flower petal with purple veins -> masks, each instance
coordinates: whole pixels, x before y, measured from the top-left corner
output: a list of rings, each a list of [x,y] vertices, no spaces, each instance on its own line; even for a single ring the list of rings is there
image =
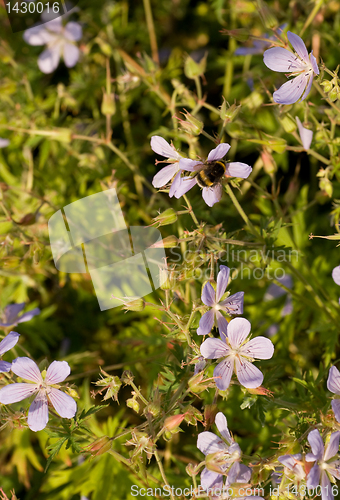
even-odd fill
[[[312,468],[308,474],[307,479],[307,488],[312,489],[312,488],[316,488],[319,484],[320,480],[320,476],[321,472],[319,465],[316,463]]]
[[[222,196],[222,188],[221,184],[216,184],[215,186],[211,187],[204,187],[202,191],[202,196],[206,204],[211,208],[214,204],[219,202]]]
[[[329,371],[329,374],[327,382],[327,386],[328,390],[336,394],[340,395],[340,373],[338,369],[334,366],[332,366]]]
[[[275,47],[269,49],[264,52],[263,59],[264,64],[270,69],[274,71],[283,72],[294,72],[303,69],[305,66],[292,52],[284,48],[279,47]]]
[[[59,390],[54,388],[50,388],[48,396],[53,406],[59,415],[64,418],[72,418],[75,416],[77,409],[77,405],[72,397]]]
[[[38,388],[35,384],[21,383],[14,383],[4,386],[0,391],[0,403],[5,404],[10,404],[18,402],[23,400],[29,397],[36,392],[37,392]]]
[[[20,335],[16,332],[12,331],[0,342],[0,355],[1,355],[5,353],[15,346],[18,341]]]
[[[326,472],[327,471],[322,471],[321,476],[321,496],[322,500],[334,500],[334,497],[332,491],[330,480]]]
[[[224,338],[221,336],[227,337],[228,335],[227,331],[228,329],[228,322],[224,317],[219,311],[216,312],[216,316],[219,332],[222,339]]]
[[[303,126],[299,118],[297,117],[296,116],[296,120],[298,127],[300,136],[304,149],[307,150],[309,149],[312,141],[313,135],[313,131],[310,130],[304,127]],[[312,78],[311,81],[312,83]]]
[[[201,318],[199,323],[199,327],[197,330],[197,334],[200,335],[207,335],[211,330],[214,324],[214,311],[215,310],[211,309],[205,313]]]
[[[208,282],[204,285],[203,291],[201,297],[202,302],[206,305],[210,307],[214,306],[218,300],[216,300],[216,294],[214,289],[211,284]]]
[[[229,267],[221,265],[220,270],[217,277],[216,298],[216,302],[219,303],[221,298],[225,292],[226,289],[228,285],[230,269]]]
[[[197,181],[196,177],[182,177],[181,180],[179,187],[175,191],[174,195],[177,199],[184,195],[187,192],[197,183]]]
[[[160,188],[164,186],[178,173],[179,169],[179,166],[177,161],[176,163],[169,165],[168,165],[164,167],[153,177],[152,184],[155,188]]]
[[[34,361],[27,357],[20,357],[15,359],[12,363],[12,371],[18,376],[22,378],[39,384],[43,382],[40,371],[38,367]]]
[[[181,182],[181,170],[179,170],[174,179],[172,183],[169,191],[169,196],[171,199],[174,195],[176,191],[180,186]]]
[[[241,356],[248,356],[255,359],[270,359],[273,355],[274,351],[274,347],[272,342],[267,338],[260,336],[255,338],[254,338],[241,347],[240,352]]]
[[[263,380],[263,375],[261,371],[251,363],[243,358],[235,358],[235,368],[237,377],[241,385],[247,388],[257,388],[262,384]]]
[[[313,70],[316,75],[319,75],[319,70],[316,59],[313,54],[313,51],[311,51],[310,58],[310,62],[312,66]]]
[[[0,373],[9,372],[11,369],[11,363],[1,360],[0,361]]]
[[[207,468],[204,468],[202,472],[200,477],[201,481],[201,485],[204,490],[213,489],[222,489],[223,485],[223,475],[218,473],[218,472],[208,470]]]
[[[71,43],[64,43],[63,48],[63,57],[66,67],[71,68],[75,66],[79,59],[80,53],[79,49],[75,44]]]
[[[207,159],[208,162],[216,161],[224,158],[224,157],[228,152],[231,146],[230,145],[226,143],[221,143],[223,144],[220,144],[214,149],[209,152]]]
[[[338,422],[340,422],[340,400],[338,399],[334,399],[331,403],[333,412],[334,412],[335,417]]]
[[[299,55],[301,59],[308,63],[309,62],[308,53],[306,46],[302,39],[297,35],[289,31],[287,31],[287,36],[289,41],[298,55]]]
[[[217,388],[221,390],[225,390],[229,387],[234,368],[234,360],[230,358],[226,358],[226,359],[217,365],[214,370],[213,374],[214,378]]]
[[[48,422],[48,403],[45,391],[40,391],[32,403],[29,410],[27,422],[30,429],[35,432],[39,431],[45,428]]]
[[[328,462],[327,470],[332,476],[339,480],[340,480],[340,460],[336,460],[336,461],[329,463]]]
[[[215,418],[215,423],[221,436],[226,440],[229,445],[232,443],[232,439],[229,431],[228,428],[227,420],[225,416],[222,412],[218,412]]]
[[[313,80],[313,76],[311,73],[308,77],[308,82],[304,93],[301,98],[301,102],[307,97],[310,92],[312,86]],[[306,77],[307,79],[307,75],[306,73]]]
[[[320,460],[322,458],[324,451],[324,445],[321,437],[319,431],[315,429],[308,434],[308,438],[307,438],[310,445],[313,453],[316,458],[316,460]]]
[[[302,74],[288,81],[281,86],[278,90],[273,93],[273,98],[276,103],[281,104],[292,104],[296,102],[301,96],[307,84],[306,73],[302,73]]]
[[[340,285],[340,266],[338,266],[334,268],[332,272],[332,277],[334,281],[337,285]]]
[[[208,338],[201,344],[200,349],[201,354],[203,355],[205,359],[218,359],[229,354],[229,348],[226,343],[219,339],[212,338]]]
[[[251,329],[251,325],[249,321],[244,318],[235,318],[230,321],[228,328],[228,336],[230,344],[232,348],[237,348],[245,341],[249,334]]]
[[[71,371],[69,364],[65,361],[53,361],[49,366],[46,373],[45,381],[48,385],[53,384],[57,384],[65,380],[69,375]]]
[[[232,162],[227,164],[226,163],[226,168],[225,175],[233,177],[241,178],[245,179],[249,177],[249,176],[252,171],[252,167],[244,163],[240,162]]]
[[[236,292],[238,293],[232,295],[228,297],[218,305],[226,312],[231,315],[242,314],[243,312],[244,292]]]
[[[326,461],[330,460],[332,458],[337,454],[339,450],[339,446],[340,432],[338,431],[337,431],[332,433],[328,444],[325,449],[323,460]]]
[[[168,159],[180,159],[182,158],[176,150],[163,138],[159,136],[153,136],[152,135],[150,144],[153,151],[161,156],[162,156]]]
[[[197,444],[198,449],[205,455],[207,455],[227,450],[227,446],[223,440],[214,433],[208,431],[204,431],[198,435]]]

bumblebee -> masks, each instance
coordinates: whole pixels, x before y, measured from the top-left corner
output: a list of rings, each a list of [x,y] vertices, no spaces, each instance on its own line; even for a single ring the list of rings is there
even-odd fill
[[[220,183],[226,171],[226,163],[222,160],[218,160],[216,161],[208,162],[204,164],[203,169],[199,171],[196,175],[197,180],[197,184],[202,188],[206,188],[213,187]]]

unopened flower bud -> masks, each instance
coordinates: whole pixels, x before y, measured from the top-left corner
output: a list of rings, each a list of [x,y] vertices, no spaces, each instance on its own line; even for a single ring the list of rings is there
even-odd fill
[[[188,56],[185,62],[184,68],[184,72],[186,77],[192,79],[194,79],[200,76],[205,72],[207,59],[207,53],[205,53],[204,57],[201,59],[199,63],[195,62],[190,56]]]
[[[150,413],[152,416],[156,417],[161,414],[161,409],[160,404],[155,403],[151,403],[145,408],[144,412],[145,414]]]
[[[205,383],[204,380],[204,376],[203,372],[200,372],[190,378],[188,382],[188,385],[192,393],[199,394],[204,391],[210,386],[209,382]]]
[[[328,94],[329,99],[333,102],[336,100],[337,100],[338,96],[339,89],[336,87],[334,87]]]
[[[319,185],[320,189],[323,191],[331,198],[333,194],[333,186],[330,180],[326,178],[324,178],[320,180]]]
[[[114,115],[116,111],[115,96],[114,94],[110,94],[104,93],[102,102],[101,107],[101,111],[103,115],[110,116]]]
[[[190,113],[186,112],[187,113],[183,113],[185,120],[183,120],[179,119],[182,128],[188,133],[192,135],[200,135],[203,129],[203,122],[196,118],[192,115]]]
[[[131,311],[140,312],[144,310],[145,306],[145,302],[143,298],[140,298],[133,300],[124,304],[123,309]]]
[[[296,122],[293,120],[288,116],[284,116],[284,117],[280,119],[281,124],[283,127],[285,131],[285,132],[290,133],[294,132],[296,130],[297,126],[296,127]]]
[[[197,468],[194,464],[190,463],[186,466],[186,471],[189,476],[192,477],[196,476],[198,473]]]
[[[204,409],[204,416],[207,429],[208,428],[215,422],[216,412],[217,414],[217,409],[218,409],[216,404],[208,404],[210,405],[206,405]]]
[[[140,407],[139,403],[137,402],[135,398],[131,398],[126,401],[127,408],[128,407],[132,409],[137,413],[139,413]]]
[[[169,290],[171,289],[171,285],[169,277],[169,272],[168,270],[164,268],[160,268],[159,271],[159,278],[160,288],[163,290]]]
[[[101,437],[96,440],[90,445],[85,448],[86,451],[90,452],[92,456],[98,456],[103,454],[110,450],[112,445],[112,439],[107,436],[103,436]]]
[[[170,208],[168,209],[167,209],[163,212],[153,219],[152,225],[158,227],[175,223],[177,220],[177,215],[176,211],[171,208]]]
[[[186,414],[184,413],[185,414],[180,414],[171,416],[165,419],[164,425],[164,429],[168,431],[172,431],[177,430],[177,429],[182,422]]]
[[[176,236],[172,235],[171,235],[159,241],[152,245],[151,246],[150,248],[172,248],[177,246],[178,244],[178,239]]]
[[[222,105],[220,109],[220,118],[224,121],[224,125],[227,123],[232,122],[237,115],[239,111],[241,106],[236,106],[238,105],[234,104],[230,106],[227,103],[225,99],[223,99],[223,101]]]
[[[325,92],[327,93],[331,91],[333,87],[332,82],[328,80],[324,80],[320,85],[323,86]]]

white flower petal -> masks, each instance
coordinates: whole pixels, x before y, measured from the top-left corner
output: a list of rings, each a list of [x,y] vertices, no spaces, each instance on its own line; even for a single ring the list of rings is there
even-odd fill
[[[217,184],[216,186],[210,187],[204,187],[202,192],[202,196],[206,204],[210,207],[212,207],[215,203],[219,202],[222,196],[222,188],[221,184]]]
[[[0,148],[3,148],[8,146],[10,142],[8,139],[0,138]]]
[[[45,26],[35,26],[25,31],[23,35],[23,38],[25,42],[33,46],[35,46],[44,45],[49,42],[56,37],[52,34],[50,32],[46,30]]]
[[[231,146],[230,145],[226,143],[221,143],[223,144],[220,144],[215,148],[209,152],[208,156],[207,161],[210,162],[222,159],[228,152]]]
[[[327,382],[327,386],[328,390],[336,394],[340,395],[340,373],[338,369],[334,366],[332,366],[329,371],[329,374]]]
[[[302,73],[302,74],[288,81],[281,86],[278,90],[273,93],[273,98],[276,103],[281,104],[292,104],[296,102],[301,96],[307,84],[308,75],[306,77],[306,73]]]
[[[241,178],[245,179],[249,176],[252,171],[252,167],[244,163],[240,162],[232,162],[226,164],[226,168],[225,175],[233,177]]]
[[[159,136],[153,136],[152,135],[150,144],[153,151],[157,154],[166,158],[171,159],[180,159],[182,158],[172,146],[163,138]]]
[[[57,67],[59,63],[60,57],[60,44],[44,50],[40,55],[38,59],[38,64],[39,68],[43,73],[48,74],[53,72]]]
[[[229,322],[228,329],[228,336],[230,344],[232,348],[237,348],[245,341],[249,334],[251,329],[251,325],[249,321],[244,318],[234,318]]]
[[[229,347],[220,339],[208,338],[201,344],[200,349],[201,354],[207,359],[217,359],[228,355],[229,351]]]
[[[57,384],[65,380],[69,375],[71,371],[70,367],[66,361],[53,361],[48,368],[46,373],[45,382],[50,385],[51,384]]]
[[[242,357],[241,359],[235,358],[235,362],[236,374],[240,384],[247,388],[256,388],[260,386],[263,381],[263,375],[261,371],[251,363]]]
[[[272,342],[267,338],[261,336],[254,338],[241,347],[240,352],[242,355],[256,359],[270,359],[273,355],[274,351],[274,347]]]
[[[53,406],[60,416],[64,418],[73,418],[77,410],[77,406],[75,402],[72,397],[57,389],[51,388],[49,391],[48,396]]]
[[[12,363],[12,371],[18,376],[26,380],[34,382],[38,384],[42,383],[42,379],[40,371],[37,365],[34,361],[27,357],[20,357],[15,359]]]
[[[65,64],[68,68],[74,67],[78,61],[80,53],[79,49],[75,44],[71,43],[65,43],[63,47],[63,56]]]
[[[0,355],[1,355],[8,351],[15,346],[18,341],[20,335],[17,333],[13,331],[11,331],[0,343]]]
[[[229,431],[228,428],[227,420],[225,416],[222,412],[218,412],[215,418],[215,423],[222,437],[230,444],[231,444],[233,440],[232,439]]]
[[[319,75],[319,70],[316,59],[313,54],[313,51],[311,51],[310,58],[310,62],[312,66],[313,70],[316,75]]]
[[[332,272],[332,277],[334,281],[337,285],[340,285],[340,266],[338,266],[334,268]]]
[[[179,165],[177,161],[176,163],[163,167],[154,177],[152,183],[152,185],[156,188],[160,188],[164,186],[177,174],[179,170]]]
[[[37,387],[36,384],[20,383],[14,383],[8,385],[4,387],[0,390],[0,403],[5,404],[10,404],[18,402],[23,400],[29,397],[37,391]]]
[[[332,433],[328,444],[326,447],[324,455],[324,461],[327,461],[334,457],[338,452],[339,450],[339,446],[340,432],[338,431],[337,431]]]
[[[305,65],[301,62],[297,56],[290,51],[286,49],[279,47],[275,47],[265,51],[263,57],[263,61],[266,66],[270,69],[274,71],[283,72],[294,72],[305,68]]]
[[[204,455],[208,455],[217,452],[224,451],[228,448],[222,439],[213,433],[208,431],[204,431],[198,435],[197,442],[197,447]]]
[[[179,187],[180,187],[181,183],[181,171],[180,169],[174,178],[169,191],[169,197],[172,198]]]
[[[340,400],[338,399],[333,399],[331,403],[333,412],[334,412],[335,417],[338,422],[340,422]]]
[[[201,481],[201,486],[204,490],[213,489],[213,490],[217,489],[221,490],[223,486],[223,475],[217,472],[209,470],[205,467],[202,472],[200,477]]]
[[[179,168],[185,171],[191,171],[189,172],[200,170],[204,167],[203,166],[202,162],[198,160],[194,160],[186,158],[181,158],[179,162]]]
[[[180,179],[180,181],[179,186],[174,193],[174,195],[177,199],[184,195],[187,192],[197,183],[197,181],[196,177],[184,177]]]
[[[214,378],[217,388],[221,390],[225,390],[229,387],[234,368],[234,360],[230,358],[226,358],[226,359],[219,363],[215,368],[213,374]]]
[[[297,35],[289,31],[287,31],[287,36],[289,41],[298,55],[299,55],[301,59],[308,63],[309,61],[307,48],[306,48],[305,44],[301,38]]]
[[[36,397],[32,403],[29,410],[27,422],[30,429],[35,432],[39,431],[45,428],[47,424],[48,420],[48,403],[46,395],[45,390],[41,390]]]
[[[305,91],[301,99],[302,102],[306,97],[307,97],[310,92],[312,86],[313,80],[313,76],[312,72],[310,72],[307,86],[306,87]]]
[[[67,23],[64,29],[64,37],[71,41],[78,41],[81,39],[82,35],[82,28],[80,24],[76,22],[71,22]]]

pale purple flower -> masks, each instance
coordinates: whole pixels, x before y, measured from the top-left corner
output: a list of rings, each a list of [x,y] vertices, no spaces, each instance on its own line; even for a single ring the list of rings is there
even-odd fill
[[[203,371],[206,365],[206,363],[205,359],[201,356],[200,355],[198,362],[195,364],[194,375],[196,375],[200,372]]]
[[[227,419],[220,411],[215,418],[215,423],[222,438],[211,432],[205,431],[198,435],[197,446],[202,453],[206,456],[206,465],[201,474],[201,484],[205,491],[210,488],[222,488],[223,484],[223,475],[225,472],[235,460],[238,460],[241,455],[241,450],[238,444],[234,441],[229,432],[227,424]]]
[[[216,321],[220,332],[227,334],[228,323],[220,311],[222,311],[229,315],[242,314],[243,312],[243,306],[244,292],[239,292],[230,296],[223,300],[221,300],[225,292],[228,285],[230,269],[226,266],[221,265],[217,278],[217,283],[216,292],[209,282],[206,283],[203,289],[201,298],[203,303],[211,308],[201,317],[197,334],[200,335],[205,335],[209,333]]]
[[[210,152],[205,163],[201,161],[184,158],[181,158],[179,162],[179,168],[184,171],[197,172],[205,168],[209,163],[222,160],[229,150],[230,149],[230,145],[226,143],[222,143],[212,150]],[[252,169],[249,165],[238,162],[232,162],[226,164],[225,176],[232,177],[242,178],[246,179],[251,173]],[[216,182],[210,187],[203,187],[202,196],[207,205],[211,207],[221,199],[222,193],[222,187],[221,182]],[[176,189],[174,194],[176,198],[179,198],[193,187],[197,182],[197,176],[180,178],[179,186]]]
[[[235,371],[240,384],[247,388],[257,388],[263,383],[263,375],[261,371],[251,363],[256,359],[270,359],[274,351],[274,347],[270,339],[260,336],[248,341],[251,326],[250,322],[244,318],[233,318],[228,325],[228,337],[221,335],[221,339],[211,338],[206,339],[202,344],[200,348],[201,354],[207,359],[214,359],[225,358],[215,368],[213,374],[217,388],[221,390],[226,390],[229,386],[233,372]]]
[[[234,462],[234,463],[231,467],[227,473],[227,477],[224,488],[225,491],[220,496],[216,497],[211,497],[215,500],[230,500],[230,489],[234,483],[236,485],[235,492],[236,495],[241,493],[238,490],[237,483],[244,485],[246,485],[250,480],[252,472],[250,468],[238,462]],[[245,495],[241,497],[237,496],[232,496],[233,500],[243,500],[247,499],[254,500],[263,500],[263,497],[251,495]]]
[[[332,277],[335,283],[340,286],[340,266],[338,266],[334,268],[332,272]],[[340,303],[340,297],[339,299],[339,305]]]
[[[339,449],[339,444],[340,432],[338,431],[331,434],[328,445],[324,449],[324,444],[320,435],[319,431],[316,429],[309,433],[308,440],[312,450],[312,453],[308,453],[305,458],[307,462],[316,462],[308,474],[307,479],[307,489],[315,489],[320,483],[322,500],[333,500],[334,498],[331,486],[330,477],[333,478],[340,479],[340,460],[329,460],[336,457]]]
[[[48,421],[48,402],[50,402],[54,408],[61,417],[70,419],[75,415],[77,408],[76,402],[68,395],[58,389],[59,383],[65,380],[70,374],[70,367],[66,361],[55,361],[51,363],[43,377],[38,367],[34,361],[26,357],[19,357],[13,361],[11,369],[15,374],[23,379],[32,383],[15,383],[7,385],[0,390],[0,403],[5,404],[10,404],[18,402],[36,394],[36,396],[29,409],[27,422],[30,429],[36,432],[45,428]]]
[[[0,148],[3,148],[8,146],[10,142],[8,139],[0,138]]]
[[[160,188],[164,186],[173,179],[170,189],[169,193],[169,197],[173,196],[180,182],[181,170],[179,166],[179,161],[182,157],[165,139],[159,136],[153,136],[151,139],[151,147],[154,152],[164,157],[168,160],[170,164],[161,169],[154,177],[152,183],[155,188]]]
[[[297,117],[296,116],[296,120],[298,127],[300,136],[304,149],[307,150],[309,149],[312,141],[313,135],[313,131],[310,130],[304,127],[303,126],[299,118]]]
[[[23,37],[28,44],[35,46],[46,45],[47,47],[40,55],[38,59],[38,65],[40,70],[44,73],[52,73],[57,67],[62,56],[67,67],[73,67],[78,61],[80,52],[75,42],[79,41],[82,36],[82,28],[80,24],[72,21],[63,26],[62,21],[62,17],[58,17],[42,25],[35,26],[25,31]]]
[[[29,321],[36,315],[40,314],[40,308],[35,308],[19,316],[20,313],[25,306],[25,303],[20,303],[18,304],[11,304],[5,307],[1,319],[0,323],[0,327],[8,327],[17,325],[19,323]]]
[[[295,77],[281,86],[279,90],[275,91],[273,95],[274,101],[280,104],[291,104],[296,102],[302,96],[301,100],[304,100],[310,92],[314,75],[318,75],[319,71],[316,60],[312,53],[308,56],[307,49],[302,39],[297,35],[288,30],[287,36],[296,53],[281,47],[275,47],[267,50],[264,54],[264,64],[270,69],[274,71],[289,73]]]
[[[334,366],[333,365],[330,369],[328,378],[327,383],[327,389],[335,394],[340,395],[340,373],[338,369]],[[331,404],[335,417],[338,422],[340,422],[340,399],[333,399]]]
[[[281,456],[278,457],[278,461],[284,465],[285,469],[285,474],[287,474],[286,468],[287,469],[293,473],[296,479],[300,480],[304,479],[306,474],[305,473],[304,468],[302,462],[302,456],[301,454],[297,454],[291,455],[292,454],[289,454]]]
[[[17,333],[13,331],[11,331],[0,343],[0,356],[1,356],[8,351],[14,347],[18,341],[20,335]],[[0,372],[9,372],[11,369],[11,363],[1,360],[0,361]]]

